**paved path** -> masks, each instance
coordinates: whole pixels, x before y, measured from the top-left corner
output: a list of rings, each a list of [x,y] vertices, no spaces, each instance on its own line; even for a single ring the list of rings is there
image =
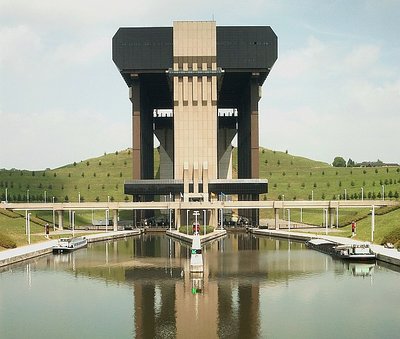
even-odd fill
[[[315,238],[325,239],[339,244],[366,243],[365,241],[361,241],[350,238],[328,235],[320,235],[314,234],[307,232],[307,233],[278,230],[252,229],[253,234],[269,236],[306,241]],[[400,252],[395,249],[388,249],[381,245],[372,244],[368,242],[371,248],[376,255],[378,260],[384,261],[395,265],[400,266]]]
[[[57,244],[58,240],[48,240],[46,241],[3,251],[0,252],[0,267],[9,265],[18,262],[36,257],[42,255],[47,254],[52,252],[52,248]],[[138,235],[142,232],[139,228],[134,230],[91,234],[86,236],[89,243],[107,240],[116,239],[129,236]]]

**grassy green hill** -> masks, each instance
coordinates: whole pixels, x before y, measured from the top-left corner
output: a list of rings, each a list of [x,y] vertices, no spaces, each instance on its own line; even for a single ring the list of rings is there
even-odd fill
[[[382,199],[383,185],[385,192],[385,199],[399,199],[400,185],[400,167],[358,168],[335,168],[328,164],[281,152],[260,148],[260,177],[269,179],[269,193],[260,198],[266,200],[297,200],[344,199],[345,189],[348,199],[361,199],[361,187],[364,191],[364,199]],[[29,193],[29,201],[44,201],[45,195],[48,202],[53,198],[59,202],[77,202],[79,193],[82,201],[107,201],[108,197],[115,201],[130,200],[129,196],[124,195],[123,190],[124,181],[132,177],[132,155],[129,149],[80,161],[58,168],[38,171],[0,169],[0,199],[5,201],[5,192],[7,187],[9,201],[26,201]],[[360,230],[360,237],[365,233],[368,240],[369,210],[345,210],[340,213],[340,225],[345,226],[354,219],[359,220],[361,229],[365,228],[365,232]],[[0,233],[12,233],[15,228],[24,230],[24,216],[10,216],[0,213]],[[400,218],[400,209],[378,217],[386,225],[377,239],[383,239],[386,234],[400,227],[397,222]],[[322,211],[304,211],[303,220],[309,224],[322,225]],[[77,223],[90,221],[91,213],[82,213],[77,219]],[[154,152],[155,164],[155,177],[158,176],[159,153],[156,148]],[[233,176],[237,174],[237,153],[235,148],[233,155]],[[47,212],[39,212],[34,214],[49,221],[53,216]],[[292,221],[300,220],[300,211],[292,211]],[[262,211],[261,217],[273,217],[272,211]],[[37,232],[42,232],[41,220],[37,219]],[[15,234],[17,245],[24,241],[24,235],[21,239]]]
[[[365,199],[382,198],[382,185],[384,185],[385,198],[399,199],[400,185],[400,167],[360,168],[335,168],[328,164],[281,152],[260,148],[260,177],[269,179],[269,193],[261,199],[275,200],[279,199],[292,200],[310,200],[312,196],[316,200],[324,199],[329,200],[340,198],[344,199],[345,189],[347,193],[347,199],[361,199],[361,190],[363,186]],[[108,195],[112,200],[121,201],[130,197],[123,195],[123,181],[131,179],[132,167],[131,153],[128,149],[118,152],[84,160],[58,168],[39,171],[13,170],[0,170],[0,194],[1,200],[5,200],[5,189],[8,188],[8,201],[26,201],[29,193],[29,201],[43,201],[46,195],[49,202],[54,196],[57,201],[77,201],[80,193],[82,200],[95,201],[107,201]],[[159,152],[155,149],[155,176],[157,176],[159,159]],[[234,174],[236,172],[237,153],[235,149],[233,158],[234,166]]]

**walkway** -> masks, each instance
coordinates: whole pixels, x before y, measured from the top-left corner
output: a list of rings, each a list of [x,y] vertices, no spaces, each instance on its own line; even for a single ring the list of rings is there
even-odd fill
[[[0,267],[1,267],[39,256],[50,253],[52,252],[52,248],[56,245],[58,240],[50,240],[46,241],[29,245],[3,251],[0,252]],[[136,230],[101,233],[93,234],[85,236],[87,237],[89,243],[95,242],[115,239],[137,235],[141,233],[141,229],[134,229]]]
[[[278,230],[256,229],[251,229],[251,233],[258,235],[270,236],[303,241],[307,241],[313,238],[317,238],[324,239],[343,245],[357,243],[367,243],[362,241],[361,241],[350,238],[328,235],[321,235],[313,234],[308,232],[306,233]],[[373,251],[377,255],[377,259],[395,265],[400,266],[400,252],[395,249],[390,249],[386,248],[382,245],[370,244],[370,246]]]

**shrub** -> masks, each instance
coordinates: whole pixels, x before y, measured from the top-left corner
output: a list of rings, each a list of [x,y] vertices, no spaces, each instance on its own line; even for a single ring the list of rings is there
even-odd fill
[[[17,247],[15,241],[8,236],[8,235],[1,233],[0,234],[0,247],[6,248],[8,249],[12,248],[16,248]]]

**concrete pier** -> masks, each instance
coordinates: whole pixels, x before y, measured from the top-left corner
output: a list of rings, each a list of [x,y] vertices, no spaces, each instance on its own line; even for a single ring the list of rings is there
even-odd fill
[[[325,239],[336,243],[340,245],[343,245],[355,243],[365,243],[365,241],[361,241],[350,238],[346,238],[342,237],[325,235],[320,235],[309,233],[293,232],[278,230],[256,229],[251,229],[251,232],[256,235],[269,236],[274,237],[294,240],[301,241],[307,241],[311,239],[316,238]],[[370,244],[371,249],[376,255],[377,260],[385,262],[393,265],[400,266],[400,252],[395,249],[390,249],[386,248],[382,245]]]
[[[0,267],[2,267],[26,260],[34,258],[43,255],[48,254],[52,252],[52,248],[57,244],[58,240],[51,240],[42,242],[3,251],[0,252]],[[116,239],[133,236],[141,234],[141,230],[137,228],[136,230],[124,231],[102,233],[87,235],[86,237],[89,243]]]
[[[201,244],[204,244],[210,241],[220,238],[224,237],[227,233],[226,230],[216,230],[213,232],[205,235],[201,235],[199,236]],[[191,245],[193,240],[194,236],[195,235],[188,235],[175,230],[169,231],[168,229],[165,233],[169,236],[187,243]]]

